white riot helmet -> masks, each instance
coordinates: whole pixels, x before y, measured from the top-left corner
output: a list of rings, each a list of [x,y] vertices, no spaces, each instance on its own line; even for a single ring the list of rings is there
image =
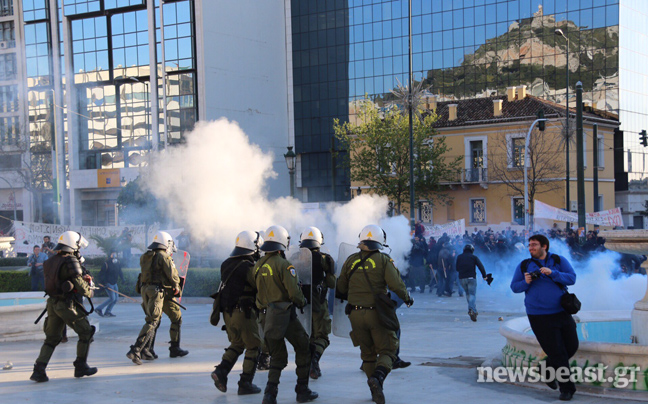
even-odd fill
[[[237,235],[235,247],[230,255],[231,257],[247,255],[251,255],[258,251],[260,246],[263,244],[264,240],[261,236],[259,232],[247,231],[242,231]]]
[[[158,249],[163,249],[170,253],[177,251],[174,241],[170,234],[166,232],[162,231],[158,231],[155,235],[152,242],[147,249],[153,250]]]
[[[77,251],[88,246],[88,241],[79,233],[75,231],[66,231],[60,235],[58,239],[58,243],[53,250],[58,252],[58,250],[72,253]]]
[[[265,252],[284,251],[289,248],[290,241],[290,237],[288,232],[283,226],[275,225],[268,228],[265,233],[265,242],[261,245],[260,249]]]
[[[323,243],[324,245],[324,237],[321,231],[316,227],[311,226],[304,229],[300,235],[300,247],[307,248],[320,248]]]
[[[386,233],[382,228],[377,225],[372,224],[364,227],[359,235],[360,244],[364,244],[369,250],[379,250],[386,246]]]

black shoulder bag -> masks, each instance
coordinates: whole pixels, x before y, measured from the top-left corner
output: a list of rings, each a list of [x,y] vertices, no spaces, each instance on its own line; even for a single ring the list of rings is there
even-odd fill
[[[396,332],[400,327],[399,321],[396,312],[396,303],[390,298],[388,294],[377,293],[370,281],[365,268],[363,267],[363,272],[374,296],[375,303],[375,309],[378,316],[378,319],[382,326],[389,330]]]
[[[210,315],[210,325],[217,326],[220,320],[221,307],[220,306],[220,293],[222,290],[241,264],[244,262],[242,260],[232,271],[228,276],[225,281],[220,284],[218,291],[210,296],[214,299],[213,305],[212,307],[212,311]]]
[[[564,291],[563,295],[561,297],[560,302],[561,306],[568,314],[573,315],[579,312],[581,308],[581,303],[575,294],[569,292],[566,286],[549,278],[558,285],[560,289]],[[521,268],[522,272],[525,273],[528,266],[529,261],[533,261],[541,267],[541,264],[535,260],[531,258],[522,262]],[[560,264],[560,257],[555,254],[551,254],[551,258],[553,259],[555,263]]]

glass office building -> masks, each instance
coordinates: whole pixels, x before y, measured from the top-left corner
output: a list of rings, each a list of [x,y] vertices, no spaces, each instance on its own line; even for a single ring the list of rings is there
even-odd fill
[[[647,104],[648,80],[646,45],[648,1],[634,0],[412,0],[412,28],[413,76],[441,101],[502,95],[509,86],[526,85],[530,94],[565,105],[568,85],[570,106],[575,108],[575,84],[581,80],[584,90],[583,99],[594,107],[618,114],[624,134],[624,169],[630,181],[643,179],[648,171],[639,142],[639,132],[648,126],[648,117],[644,111]],[[332,127],[333,119],[349,120],[351,102],[366,95],[378,103],[393,99],[391,92],[400,83],[407,86],[409,67],[409,4],[407,0],[391,1],[369,0],[292,0],[292,22],[295,129],[296,152],[301,156],[302,187],[308,188],[308,201],[343,200],[350,198],[349,174],[336,167],[336,159],[345,152],[337,150]],[[556,34],[557,28],[563,31],[565,37]]]
[[[51,178],[55,133],[64,133],[67,149],[65,165],[71,191],[71,205],[80,205],[84,225],[115,225],[115,204],[119,189],[109,190],[76,191],[71,172],[99,169],[136,168],[146,165],[148,152],[183,141],[183,133],[192,129],[198,118],[194,21],[194,2],[189,0],[59,0],[26,0],[22,2],[25,49],[25,68],[31,167],[40,172],[44,181],[43,190],[55,187],[56,181]]]

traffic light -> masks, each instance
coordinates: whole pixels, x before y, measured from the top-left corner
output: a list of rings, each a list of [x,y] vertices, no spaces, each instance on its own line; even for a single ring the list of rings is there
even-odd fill
[[[539,122],[538,125],[540,131],[545,131],[545,122],[547,122],[543,120]],[[544,119],[545,117],[543,109],[540,109],[537,114],[538,119]]]
[[[640,138],[642,146],[647,147],[648,145],[648,136],[646,130],[642,130],[640,133]]]

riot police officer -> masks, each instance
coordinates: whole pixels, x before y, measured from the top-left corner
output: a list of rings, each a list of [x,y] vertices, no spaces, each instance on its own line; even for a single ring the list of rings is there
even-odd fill
[[[317,380],[321,375],[319,362],[323,353],[330,344],[329,337],[328,337],[331,332],[331,320],[329,314],[327,297],[329,288],[335,288],[335,282],[336,280],[334,272],[335,265],[331,256],[319,250],[324,241],[323,233],[316,227],[308,227],[300,234],[300,247],[310,249],[312,256],[312,283],[310,292],[312,297],[312,328],[310,338],[311,360],[310,377]]]
[[[245,351],[242,373],[240,377],[238,395],[255,394],[260,393],[261,389],[252,383],[255,373],[261,340],[259,333],[255,303],[256,293],[256,286],[254,276],[254,262],[260,258],[259,246],[264,243],[258,232],[244,231],[237,235],[235,247],[231,253],[229,258],[222,263],[221,268],[220,305],[230,345],[226,350],[219,365],[211,375],[217,389],[223,392],[227,392],[227,377],[238,358]]]
[[[45,382],[49,380],[45,370],[56,346],[61,342],[63,330],[66,324],[78,334],[77,355],[74,365],[75,369],[74,376],[78,378],[93,375],[97,372],[97,367],[88,367],[87,360],[90,344],[96,328],[91,326],[87,318],[88,314],[82,304],[82,297],[92,297],[93,292],[89,285],[93,279],[88,274],[84,275],[80,262],[79,250],[88,246],[87,240],[80,234],[74,231],[65,231],[58,239],[58,243],[53,250],[56,254],[45,261],[43,265],[44,269],[45,291],[49,296],[46,307],[47,313],[44,329],[46,338],[36,362],[30,379],[37,382]]]
[[[351,337],[354,346],[360,346],[363,369],[367,377],[373,402],[384,404],[383,383],[392,368],[393,363],[397,358],[398,339],[395,331],[386,328],[380,321],[376,307],[374,292],[386,294],[388,288],[397,294],[409,307],[413,302],[392,259],[386,254],[379,252],[386,244],[386,234],[383,229],[376,225],[366,225],[359,235],[359,252],[348,257],[343,266],[337,282],[337,293],[348,295],[347,312],[352,326]]]
[[[140,281],[141,285],[142,306],[146,315],[146,323],[141,330],[139,336],[126,356],[136,364],[141,366],[141,352],[153,339],[160,322],[162,313],[166,314],[171,322],[170,332],[171,344],[169,349],[171,358],[186,356],[189,352],[180,348],[180,330],[182,321],[180,309],[172,300],[181,295],[180,278],[170,255],[176,250],[173,239],[167,232],[158,231],[147,251],[140,257],[141,275]]]
[[[287,230],[280,226],[270,226],[265,233],[265,241],[260,248],[267,253],[255,264],[255,278],[257,289],[257,306],[261,312],[261,321],[263,325],[266,343],[271,357],[267,383],[264,393],[262,404],[277,404],[278,385],[282,369],[287,365],[288,355],[285,342],[286,338],[295,349],[295,356],[297,380],[296,391],[296,401],[301,403],[311,401],[317,398],[318,394],[310,390],[308,386],[311,357],[309,347],[309,340],[308,335],[297,318],[296,308],[303,308],[307,302],[301,290],[295,269],[285,257],[284,252],[289,246],[290,237]]]

